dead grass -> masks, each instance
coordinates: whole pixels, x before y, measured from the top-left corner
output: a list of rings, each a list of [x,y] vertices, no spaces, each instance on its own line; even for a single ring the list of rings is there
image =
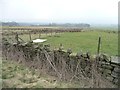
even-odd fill
[[[93,78],[89,79],[91,78],[80,77],[78,81],[77,82],[77,77],[75,82],[74,79],[72,82],[60,81],[57,77],[48,75],[48,74],[43,73],[44,71],[43,72],[36,69],[31,69],[23,65],[16,63],[18,62],[7,60],[3,60],[2,69],[2,76],[3,84],[2,82],[3,88],[94,88],[92,87],[97,88],[102,88],[100,87],[107,88],[105,87],[109,88],[113,88],[117,86],[112,85],[112,84],[103,78],[93,69]]]
[[[9,61],[3,60],[2,71],[3,87],[5,88],[9,87],[10,88],[15,88],[13,87],[18,88],[69,88],[80,87],[82,86],[78,84],[70,83],[68,81],[68,83],[57,80],[57,78],[53,76],[49,76],[45,74],[43,74],[45,75],[41,74],[36,70],[34,74],[33,75],[33,71],[26,67],[17,63],[14,61]]]

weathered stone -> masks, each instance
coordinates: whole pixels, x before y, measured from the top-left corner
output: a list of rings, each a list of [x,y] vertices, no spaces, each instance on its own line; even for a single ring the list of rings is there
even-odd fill
[[[117,65],[113,63],[112,62],[111,66],[118,67],[118,65]]]
[[[102,68],[98,68],[99,71],[102,72],[105,70]]]
[[[111,62],[115,63],[119,63],[120,65],[119,58],[120,57],[111,57]]]
[[[28,45],[26,44],[28,43],[23,43],[22,45],[23,47]]]
[[[107,65],[102,65],[101,67],[103,68],[112,70],[113,68],[113,66]]]
[[[107,75],[103,73],[102,72],[102,76],[106,78]]]
[[[33,41],[29,41],[29,43],[33,43]]]
[[[115,65],[120,67],[120,64],[116,63],[110,63],[113,64],[115,67]]]
[[[107,55],[103,54],[101,54],[100,57],[102,61],[106,61],[106,62],[110,61]]]
[[[32,42],[28,42],[27,44],[26,42],[26,46],[31,47],[32,46]]]
[[[99,62],[100,64],[105,65],[107,63],[104,61]]]
[[[115,78],[113,81],[114,84],[118,85],[118,79]]]
[[[111,74],[111,70],[107,69],[104,69],[103,73],[107,75],[107,74]]]
[[[116,67],[115,66],[114,71],[120,73],[120,68]]]
[[[86,58],[90,59],[90,53],[88,51],[86,54],[87,57]]]
[[[80,52],[76,54],[77,59],[78,58],[81,58],[82,56],[82,52]]]
[[[102,65],[110,65],[110,63],[108,62],[101,62]]]
[[[68,54],[71,54],[72,52],[73,51],[69,48],[67,51]]]
[[[114,78],[111,76],[107,76],[106,79],[112,82]]]
[[[120,66],[120,64],[119,57],[111,57],[111,62],[112,64],[116,64],[116,65]]]
[[[85,58],[87,58],[87,54],[85,52],[82,56]]]
[[[118,74],[117,73],[113,71],[111,75],[116,78],[118,78]]]
[[[70,60],[76,60],[76,57],[72,55],[70,56]]]

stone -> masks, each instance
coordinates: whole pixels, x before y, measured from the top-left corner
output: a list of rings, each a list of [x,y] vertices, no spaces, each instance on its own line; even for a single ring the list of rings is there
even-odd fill
[[[76,54],[76,57],[80,59],[82,56],[82,52],[80,52]]]
[[[99,62],[103,65],[105,65],[107,63],[104,61]]]
[[[119,57],[114,57],[112,56],[111,58],[111,62],[116,63],[120,63],[119,61]]]
[[[87,58],[87,54],[85,53],[84,52],[82,56],[85,58]]]
[[[107,62],[104,64],[109,65],[110,65],[110,62]]]
[[[33,43],[33,41],[29,41],[29,43]]]
[[[114,79],[113,82],[113,83],[118,84],[118,79]]]
[[[107,75],[103,73],[102,72],[102,76],[106,78]]]
[[[67,53],[71,54],[72,52],[73,51],[69,48],[67,51]]]
[[[38,45],[34,45],[35,50],[36,49],[39,49],[39,46]]]
[[[112,82],[114,78],[111,76],[107,76],[106,79],[110,81],[111,82]]]
[[[111,75],[116,78],[118,78],[118,74],[117,73],[113,71]]]
[[[119,66],[117,65],[113,63],[112,62],[111,66],[115,67]]]
[[[112,64],[116,64],[116,65],[120,66],[120,60],[119,62],[120,57],[111,57],[111,62]]]
[[[107,65],[102,65],[101,67],[103,68],[112,70],[113,68],[113,66]]]
[[[114,69],[115,72],[120,73],[120,68],[116,67]]]
[[[106,62],[110,61],[108,57],[109,56],[105,54],[101,54],[100,56],[101,60],[106,61]]]
[[[90,59],[90,53],[88,51],[86,54],[87,57],[86,58]]]
[[[111,75],[111,70],[107,69],[104,69],[103,74],[109,75],[110,73]]]
[[[102,72],[105,70],[102,68],[98,68],[99,71]]]
[[[16,46],[17,44],[18,43],[13,43],[13,46]]]

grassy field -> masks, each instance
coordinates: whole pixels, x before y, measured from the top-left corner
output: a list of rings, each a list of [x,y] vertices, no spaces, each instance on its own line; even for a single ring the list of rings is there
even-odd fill
[[[96,54],[97,52],[98,40],[99,36],[100,36],[102,40],[101,41],[101,47],[100,51],[101,53],[105,53],[109,55],[118,55],[118,33],[113,33],[112,31],[110,34],[111,28],[109,31],[109,28],[103,29],[92,28],[89,30],[88,28],[87,31],[83,32],[76,32],[70,33],[72,32],[67,32],[55,35],[54,33],[51,37],[51,34],[43,34],[42,33],[41,38],[46,39],[47,39],[47,41],[43,43],[46,44],[50,44],[52,49],[54,49],[59,48],[60,44],[62,44],[65,50],[69,48],[71,48],[74,54],[75,53],[80,52],[82,50],[84,52],[88,51],[92,54]],[[29,40],[29,35],[20,35],[21,38],[25,41],[29,41],[30,39]],[[39,38],[39,34],[32,34],[32,39],[34,39]],[[116,31],[115,29],[114,31]]]
[[[40,37],[48,40],[47,41],[43,43],[46,44],[50,44],[51,46],[51,48],[55,48],[55,49],[59,47],[61,43],[62,44],[63,44],[64,49],[66,49],[71,48],[74,53],[79,52],[82,50],[84,52],[88,51],[92,54],[96,54],[97,53],[98,39],[99,35],[101,38],[101,48],[100,52],[103,53],[105,53],[111,55],[118,55],[118,34],[116,33],[109,33],[101,31],[89,31],[85,32],[80,32],[68,33],[70,32],[63,33],[58,36],[54,36],[46,35],[45,34]],[[28,41],[29,41],[29,35],[24,35],[20,36],[23,40]],[[38,38],[39,35],[35,34],[35,36],[33,33],[32,38],[33,39]]]
[[[113,33],[111,34],[103,32],[93,31],[91,32],[90,30],[89,32],[85,32],[69,33],[65,33],[60,36],[61,37],[45,37],[49,40],[46,42],[45,43],[49,44],[50,42],[50,45],[54,47],[58,47],[60,43],[62,43],[65,49],[70,48],[74,51],[72,52],[79,52],[81,50],[84,52],[88,51],[93,54],[95,54],[97,50],[98,38],[100,35],[102,39],[101,48],[101,52],[107,53],[111,55],[117,55],[118,45],[117,34],[113,34]]]

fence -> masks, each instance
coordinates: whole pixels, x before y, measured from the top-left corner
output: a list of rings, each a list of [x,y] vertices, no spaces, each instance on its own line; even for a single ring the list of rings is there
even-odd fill
[[[14,35],[16,30],[17,31],[18,31],[19,36],[20,35],[27,34],[32,33],[30,34],[34,34],[41,33],[39,34],[47,33],[45,34],[52,33],[50,34],[54,33],[58,33],[69,32],[81,32],[82,30],[82,28],[59,28],[61,29],[57,28],[59,29],[49,28],[12,28],[8,27],[10,28],[3,28],[2,27],[3,31],[2,35]],[[4,34],[4,32],[5,32],[5,33]],[[6,34],[6,32],[7,32],[7,33]]]
[[[83,80],[88,80],[89,84],[90,83],[92,79],[93,84],[92,87],[102,87],[104,84],[106,88],[107,87],[118,86],[118,83],[120,71],[119,72],[120,63],[118,62],[112,62],[115,60],[110,60],[112,59],[103,54],[96,56],[96,58],[92,58],[92,56],[87,53],[78,53],[75,55],[71,55],[72,51],[69,49],[66,51],[60,50],[62,49],[54,50],[50,50],[50,46],[49,45],[37,44],[32,43],[34,42],[20,43],[9,43],[4,37],[2,44],[3,42],[3,47],[2,45],[3,51],[3,57],[7,59],[5,60],[15,60],[26,65],[31,68],[38,69],[41,71],[43,71],[51,75],[53,75],[57,77],[61,80],[70,81],[77,80],[81,80],[81,78],[86,78]],[[104,79],[107,81],[105,82],[104,83]],[[100,79],[101,79],[103,80],[101,82]]]

